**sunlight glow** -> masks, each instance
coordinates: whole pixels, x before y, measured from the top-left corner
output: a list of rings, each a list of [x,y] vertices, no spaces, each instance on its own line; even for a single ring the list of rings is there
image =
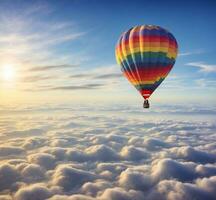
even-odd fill
[[[4,65],[2,69],[2,77],[4,81],[12,81],[13,80],[15,75],[15,71],[13,66],[8,64],[9,65]]]

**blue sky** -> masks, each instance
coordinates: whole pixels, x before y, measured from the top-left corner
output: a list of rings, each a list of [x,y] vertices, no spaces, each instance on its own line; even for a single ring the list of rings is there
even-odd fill
[[[144,24],[154,24],[164,27],[174,34],[179,44],[179,55],[172,71],[169,76],[155,92],[150,99],[154,102],[187,103],[214,103],[216,99],[215,91],[216,81],[216,67],[215,56],[216,48],[214,42],[214,38],[216,34],[215,7],[216,3],[212,1],[183,1],[179,2],[169,1],[115,1],[77,0],[71,1],[67,0],[59,1],[17,1],[0,1],[0,20],[1,24],[0,33],[0,49],[1,67],[9,65],[16,70],[16,81],[9,80],[10,85],[4,81],[0,80],[1,93],[2,99],[17,99],[17,96],[23,96],[19,101],[36,99],[37,101],[67,101],[76,100],[109,101],[121,102],[125,101],[135,103],[141,103],[142,99],[134,88],[124,79],[117,75],[120,71],[116,63],[114,53],[115,45],[121,33],[133,26]],[[105,79],[99,77],[109,74]]]

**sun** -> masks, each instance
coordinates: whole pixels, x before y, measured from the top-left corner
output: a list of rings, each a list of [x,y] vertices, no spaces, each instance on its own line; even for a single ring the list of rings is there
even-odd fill
[[[8,81],[12,81],[14,79],[15,73],[14,66],[12,65],[6,64],[8,65],[4,65],[2,68],[2,76],[3,80]]]

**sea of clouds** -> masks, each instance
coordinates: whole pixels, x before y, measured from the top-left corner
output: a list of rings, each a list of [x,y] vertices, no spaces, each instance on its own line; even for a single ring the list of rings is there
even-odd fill
[[[192,109],[183,111],[179,108],[164,109],[155,111],[153,116],[148,119],[149,112],[136,110],[130,107],[119,108],[114,106],[111,113],[107,111],[111,109],[91,110],[86,107],[70,109],[62,106],[58,109],[44,106],[38,110],[32,107],[22,108],[2,108],[0,118],[0,200],[93,200],[216,200],[216,122],[214,118],[216,112],[212,109]],[[179,110],[182,119],[172,117],[166,118],[164,114],[169,112],[177,114]],[[201,117],[193,121],[198,112]],[[208,110],[212,117],[207,117]]]

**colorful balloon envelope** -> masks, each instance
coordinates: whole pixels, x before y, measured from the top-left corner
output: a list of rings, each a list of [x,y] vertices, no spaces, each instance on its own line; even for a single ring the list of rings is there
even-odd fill
[[[169,73],[174,65],[178,50],[178,46],[177,42],[175,38],[170,32],[165,29],[158,26],[150,25],[143,25],[134,27],[125,32],[121,35],[116,47],[116,59],[118,64],[120,64],[122,71],[124,75],[133,86],[138,90],[145,100],[144,105],[145,109],[149,107],[148,99],[158,86],[159,86]]]

